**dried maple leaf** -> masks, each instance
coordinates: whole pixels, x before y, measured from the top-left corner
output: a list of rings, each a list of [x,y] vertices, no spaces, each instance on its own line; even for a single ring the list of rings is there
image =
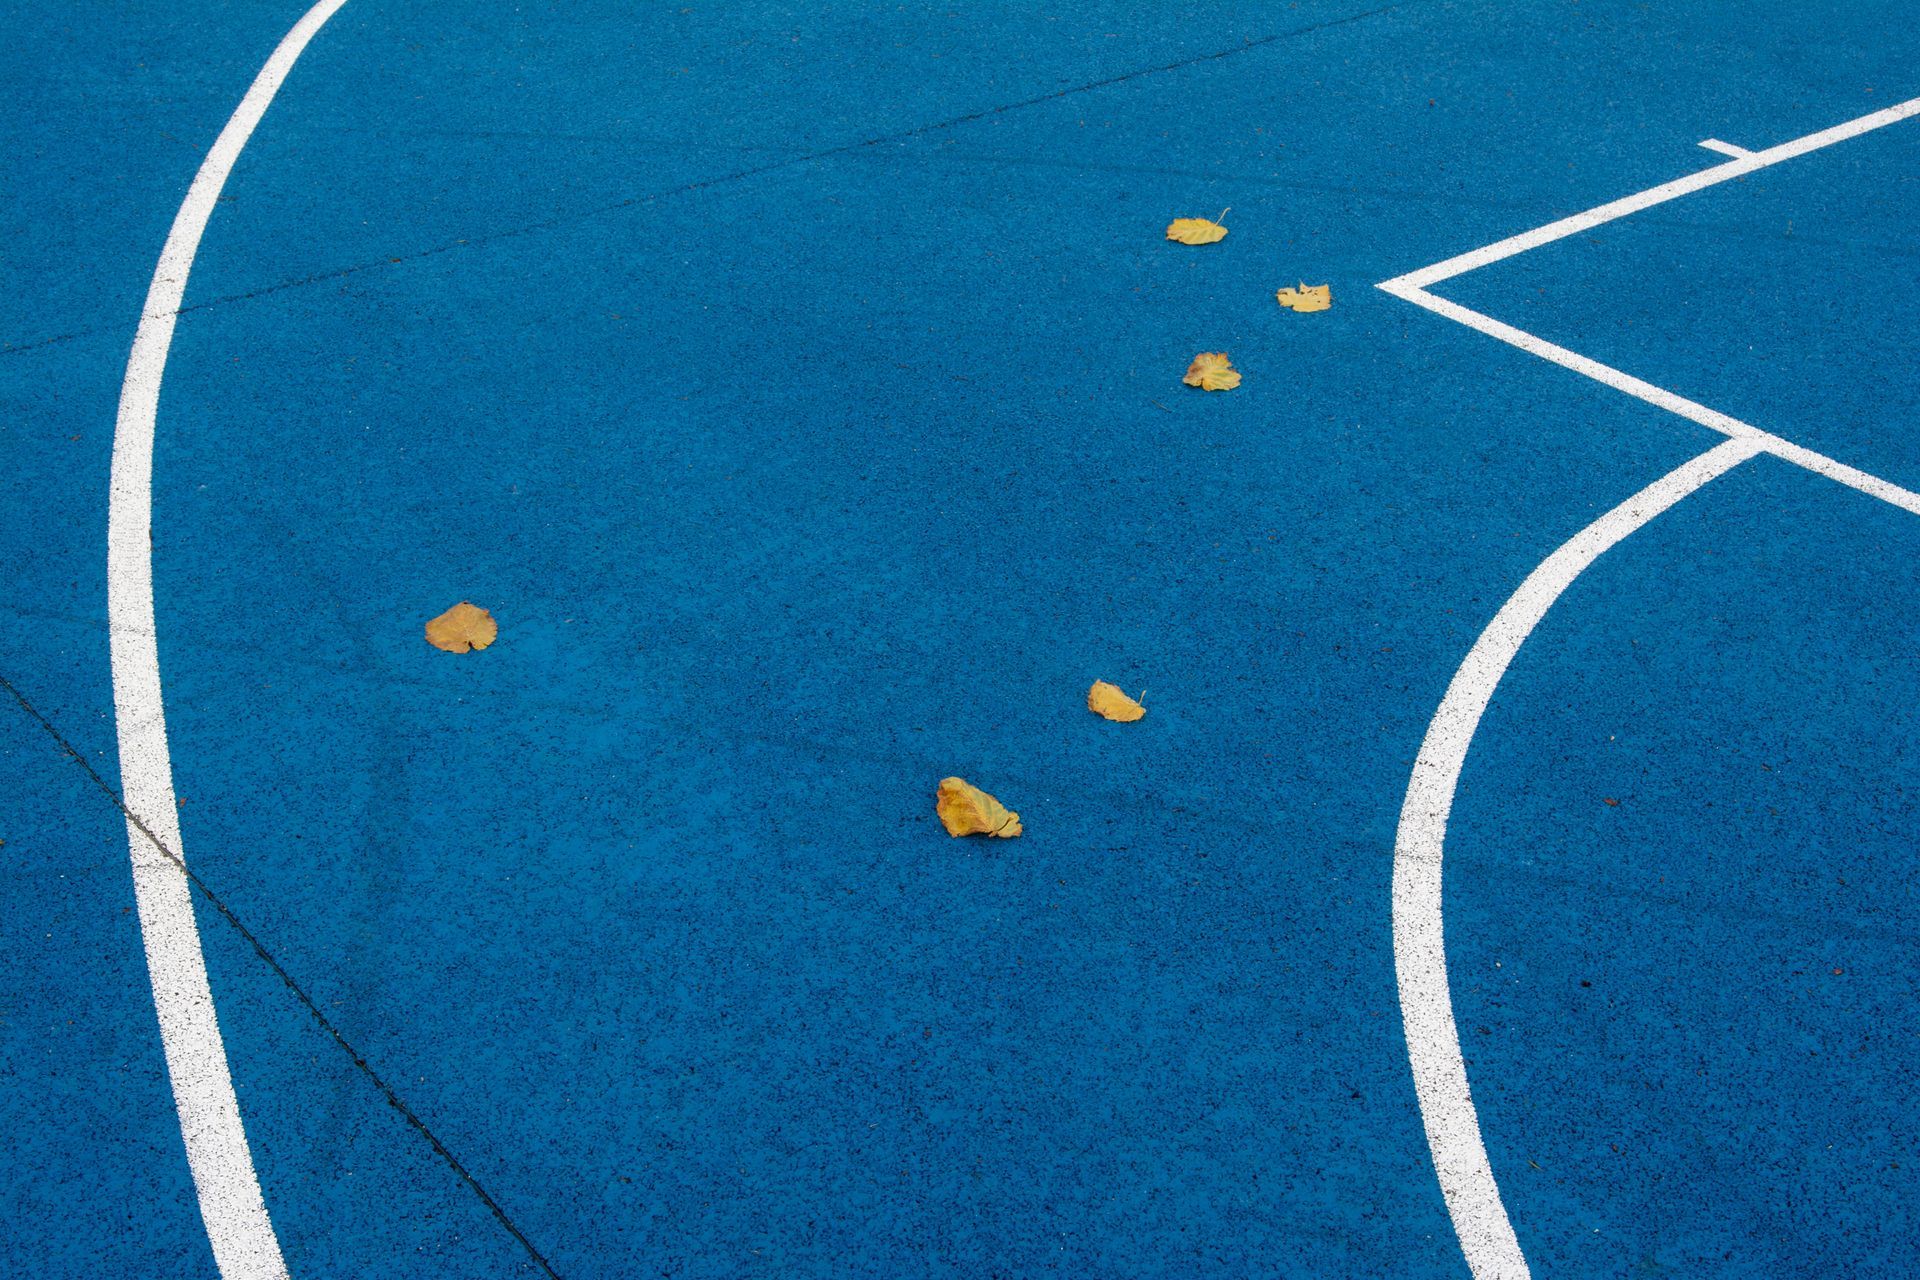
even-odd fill
[[[1170,223],[1166,231],[1166,239],[1194,246],[1218,242],[1228,234],[1228,229],[1216,221],[1202,218],[1179,218]]]
[[[1296,288],[1282,288],[1277,291],[1276,297],[1281,306],[1303,313],[1323,311],[1331,307],[1330,285],[1308,287],[1301,281]]]
[[[937,813],[950,836],[981,834],[998,837],[1018,837],[1023,831],[1018,814],[1008,810],[995,798],[958,777],[947,777],[940,782],[937,795]]]
[[[1145,715],[1145,708],[1141,703],[1128,696],[1116,686],[1104,681],[1096,680],[1089,689],[1087,700],[1089,710],[1109,720],[1121,722],[1137,721]]]
[[[428,622],[425,627],[426,640],[436,647],[449,652],[463,652],[487,648],[497,636],[497,625],[488,611],[463,601]]]
[[[1194,358],[1183,380],[1185,384],[1211,391],[1229,390],[1239,386],[1241,379],[1240,373],[1233,369],[1226,353],[1202,353]]]

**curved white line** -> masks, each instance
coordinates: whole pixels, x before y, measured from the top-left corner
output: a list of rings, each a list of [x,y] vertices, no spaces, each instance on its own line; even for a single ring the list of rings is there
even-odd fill
[[[1442,858],[1446,828],[1460,772],[1474,734],[1493,693],[1523,642],[1566,588],[1605,551],[1708,482],[1765,449],[1762,440],[1739,436],[1698,455],[1598,518],[1555,551],[1530,574],[1488,624],[1454,676],[1426,734],[1412,772],[1396,836],[1393,882],[1393,935],[1395,962],[1409,1056],[1428,1144],[1448,1210],[1474,1280],[1526,1280],[1531,1274],[1503,1205],[1482,1140],[1453,1014],[1446,967],[1442,905]]]
[[[150,284],[123,381],[112,454],[108,524],[107,602],[120,770],[138,912],[158,1021],[187,1157],[217,1267],[224,1280],[283,1280],[288,1275],[252,1162],[215,1013],[186,874],[163,849],[182,856],[164,717],[156,641],[151,558],[151,475],[156,416],[161,383],[186,282],[206,224],[235,162],[293,65],[312,38],[346,0],[320,0],[297,22],[272,53],[202,163],[174,219]]]

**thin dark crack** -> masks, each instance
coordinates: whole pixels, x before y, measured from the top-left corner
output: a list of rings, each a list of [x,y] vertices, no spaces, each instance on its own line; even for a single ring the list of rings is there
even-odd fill
[[[423,260],[464,246],[490,244],[535,234],[683,195],[806,164],[889,144],[907,141],[947,129],[1142,78],[1204,64],[1384,14],[1401,7],[1404,1],[1254,39],[1233,47],[1133,71],[908,129],[792,156],[495,232],[448,242],[404,255],[371,260],[181,307],[177,315],[351,276],[371,269]],[[85,330],[0,348],[0,354],[11,354],[84,337],[99,330]]]
[[[80,752],[4,675],[0,675],[0,684],[33,720],[75,761],[132,826],[184,874],[188,881],[268,966],[288,990],[408,1124],[429,1143],[434,1152],[467,1185],[546,1276],[559,1280],[559,1275],[498,1202],[349,1041],[312,998],[214,890],[175,852],[165,845]]]

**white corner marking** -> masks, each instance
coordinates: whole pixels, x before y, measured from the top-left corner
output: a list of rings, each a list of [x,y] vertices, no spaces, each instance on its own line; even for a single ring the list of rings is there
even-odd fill
[[[1484,710],[1518,648],[1568,585],[1604,551],[1717,476],[1760,452],[1770,454],[1920,515],[1920,495],[1428,291],[1434,284],[1685,195],[1920,114],[1920,98],[1916,98],[1756,153],[1710,138],[1699,145],[1734,157],[1726,162],[1380,283],[1378,288],[1488,336],[1730,437],[1668,474],[1575,535],[1536,568],[1486,627],[1451,681],[1421,747],[1408,786],[1395,843],[1392,938],[1409,1058],[1434,1167],[1452,1221],[1474,1280],[1527,1280],[1531,1272],[1503,1204],[1480,1131],[1452,1009],[1446,969],[1441,868],[1446,827],[1461,768]]]

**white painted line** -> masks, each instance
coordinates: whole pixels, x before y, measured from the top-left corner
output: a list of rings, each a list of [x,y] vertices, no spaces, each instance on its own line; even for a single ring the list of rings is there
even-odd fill
[[[210,215],[238,156],[303,49],[346,0],[320,0],[298,21],[272,53],[204,159],[173,221],[153,276],[129,357],[118,409],[110,478],[107,587],[112,679],[123,798],[129,812],[128,835],[140,925],[166,1062],[201,1214],[222,1280],[283,1280],[288,1274],[254,1169],[214,1008],[186,875],[141,829],[179,857],[183,855],[170,765],[155,633],[151,553],[151,476],[158,397],[188,274]]]
[[[1768,453],[1822,475],[1915,514],[1920,514],[1920,495],[1892,483],[1769,433],[1763,433],[1763,447]]]
[[[1920,515],[1920,495],[1778,436],[1454,302],[1395,280],[1379,285],[1385,291],[1476,330],[1730,437],[1757,440],[1766,452]]]
[[[1466,307],[1404,283],[1405,277],[1378,285],[1382,290],[1526,351],[1729,436],[1751,436],[1764,434],[1757,428],[1531,334]]]
[[[1744,148],[1713,138],[1700,140],[1699,146],[1725,155],[1737,158],[1746,158],[1755,154]]]
[[[1426,267],[1388,282],[1421,289],[1489,264],[1593,228],[1644,209],[1897,122],[1920,113],[1920,97],[1902,103],[1669,182]]]
[[[1395,845],[1393,925],[1396,963],[1408,1049],[1424,1125],[1443,1196],[1475,1280],[1527,1280],[1529,1270],[1504,1208],[1479,1131],[1447,985],[1441,867],[1446,825],[1464,757],[1492,693],[1521,644],[1566,587],[1605,550],[1724,471],[1763,451],[1920,515],[1920,495],[1427,291],[1427,286],[1689,193],[1919,114],[1920,97],[1760,152],[1748,152],[1711,138],[1700,145],[1735,156],[1732,161],[1381,283],[1379,289],[1730,437],[1599,518],[1540,565],[1488,625],[1450,684],[1425,738],[1410,781]]]
[[[1452,1222],[1475,1280],[1525,1280],[1531,1274],[1505,1211],[1481,1136],[1452,1009],[1446,966],[1442,904],[1442,861],[1447,824],[1464,759],[1489,700],[1519,648],[1565,589],[1604,552],[1700,487],[1762,450],[1757,439],[1731,439],[1688,461],[1597,519],[1556,550],[1531,573],[1487,625],[1454,676],[1425,736],[1412,772],[1396,836],[1393,881],[1393,935],[1395,962],[1410,1062],[1433,1161]]]

